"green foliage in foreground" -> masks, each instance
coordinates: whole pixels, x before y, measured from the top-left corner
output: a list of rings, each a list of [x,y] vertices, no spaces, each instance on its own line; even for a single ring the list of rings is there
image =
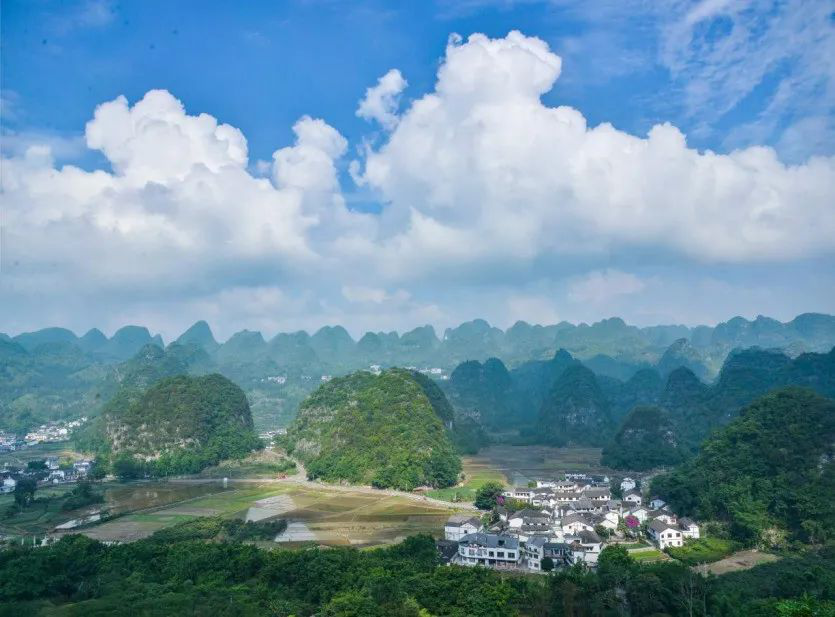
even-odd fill
[[[597,574],[578,567],[546,575],[521,576],[477,568],[439,566],[434,541],[428,536],[411,537],[399,545],[367,551],[351,549],[264,550],[246,543],[218,541],[219,519],[210,519],[199,524],[187,524],[132,544],[107,546],[83,536],[68,536],[47,548],[9,546],[0,552],[0,614],[29,615],[177,615],[337,617],[510,617],[527,615],[541,617],[598,617],[666,615],[673,617],[745,617],[827,615],[835,605],[835,550],[831,547],[731,575],[704,578],[679,563],[636,564],[623,549],[608,548],[602,553]],[[800,612],[809,608],[820,612]]]
[[[708,563],[720,560],[732,554],[739,546],[731,540],[711,536],[694,540],[692,539],[686,541],[684,546],[678,548],[674,547],[670,547],[666,549],[669,555],[682,562],[688,565],[694,565],[702,563]]]
[[[761,398],[742,411],[740,416],[705,442],[699,455],[669,474],[657,477],[652,484],[652,493],[662,495],[680,514],[693,515],[702,520],[720,520],[728,523],[732,538],[747,544],[761,543],[774,544],[786,532],[797,539],[814,543],[824,542],[834,534],[835,526],[835,434],[835,402],[800,388],[787,388]]]
[[[377,487],[410,490],[422,485],[445,487],[455,483],[461,468],[460,461],[450,441],[444,422],[451,422],[447,410],[435,411],[443,396],[438,389],[433,395],[435,406],[421,384],[410,371],[391,369],[378,376],[364,371],[333,380],[317,389],[303,404],[284,441],[290,453],[303,460],[310,477],[333,481],[346,480],[353,483],[369,483]]]

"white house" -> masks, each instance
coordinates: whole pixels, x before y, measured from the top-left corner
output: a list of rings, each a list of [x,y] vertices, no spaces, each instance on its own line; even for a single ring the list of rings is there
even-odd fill
[[[586,498],[599,503],[609,501],[611,498],[611,490],[607,487],[593,487],[587,489],[583,492],[583,496]]]
[[[572,562],[577,563],[581,561],[591,565],[596,565],[602,549],[602,541],[596,533],[592,531],[583,531],[575,538],[570,541]]]
[[[1,487],[0,488],[0,492],[5,493],[10,493],[14,491],[16,486],[17,482],[14,478],[8,477],[3,480]]]
[[[444,534],[446,540],[458,541],[466,535],[476,533],[482,529],[481,522],[477,517],[469,517],[465,515],[454,515],[445,523]]]
[[[658,519],[650,521],[647,527],[648,533],[651,539],[658,545],[659,549],[663,550],[668,547],[679,547],[683,546],[684,539],[681,531],[677,526],[673,526]]]
[[[615,531],[617,529],[620,517],[617,512],[609,511],[605,513],[597,515],[591,520],[595,525],[599,525],[611,531]]]
[[[548,538],[541,536],[531,537],[525,544],[524,551],[528,568],[535,571],[541,571],[541,562],[544,557],[544,546],[549,542]]]
[[[577,534],[583,531],[593,531],[594,526],[589,518],[581,514],[570,514],[562,518],[561,525],[561,530],[565,533]]]
[[[668,524],[672,525],[676,525],[678,521],[675,514],[666,510],[652,510],[647,513],[647,520],[660,520]]]
[[[525,487],[515,487],[503,493],[504,496],[519,500],[526,501],[530,501],[532,494],[532,489]]]
[[[507,520],[508,524],[511,529],[520,528],[524,525],[544,525],[548,526],[550,523],[550,518],[548,514],[542,511],[528,508],[509,514]]]
[[[700,529],[698,524],[691,519],[684,517],[678,520],[678,524],[684,538],[700,539]]]
[[[620,484],[621,491],[624,493],[631,491],[637,487],[637,483],[633,478],[629,477],[624,477]]]
[[[624,518],[629,515],[633,516],[638,519],[641,524],[645,523],[648,519],[649,510],[642,506],[637,506],[631,508],[624,513]]]
[[[475,533],[464,536],[459,542],[458,561],[465,565],[481,565],[496,568],[516,568],[522,562],[522,551],[517,538],[501,534]]]
[[[641,505],[643,501],[641,493],[633,489],[634,490],[627,491],[624,495],[623,501],[631,503],[637,505]]]

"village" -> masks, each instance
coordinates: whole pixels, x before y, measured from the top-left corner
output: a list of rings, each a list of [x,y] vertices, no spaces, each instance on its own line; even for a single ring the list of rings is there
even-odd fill
[[[53,421],[39,426],[23,435],[7,431],[0,431],[0,452],[12,452],[17,451],[40,444],[65,442],[70,439],[73,431],[85,424],[88,419],[85,415],[77,419]]]
[[[684,517],[679,518],[661,498],[644,495],[635,479],[625,477],[618,485],[622,499],[613,498],[609,477],[578,473],[566,473],[560,480],[538,480],[530,486],[512,488],[497,496],[495,507],[483,517],[460,515],[451,516],[444,526],[444,539],[437,544],[446,563],[533,572],[543,572],[580,563],[595,569],[601,551],[608,544],[636,545],[646,539],[660,550],[683,546],[686,539],[699,539],[700,526],[694,521]]]

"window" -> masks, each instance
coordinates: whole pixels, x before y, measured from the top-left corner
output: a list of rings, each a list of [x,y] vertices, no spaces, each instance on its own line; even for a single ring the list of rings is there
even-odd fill
[[[497,553],[497,557],[500,558],[504,558],[505,554],[504,551],[498,551]]]
[[[515,553],[513,552],[508,552],[508,558],[512,558],[511,559],[515,558]]]
[[[494,557],[494,551],[490,550],[492,551],[489,551],[489,555],[490,557]]]

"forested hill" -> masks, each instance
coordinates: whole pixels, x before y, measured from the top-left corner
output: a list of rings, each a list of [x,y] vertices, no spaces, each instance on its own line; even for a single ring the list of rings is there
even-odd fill
[[[303,461],[311,478],[321,478],[328,481],[344,481],[410,490],[422,485],[449,486],[456,482],[461,466],[445,425],[449,426],[448,405],[439,389],[429,391],[436,400],[432,401],[424,389],[425,385],[409,371],[391,368],[378,376],[364,371],[333,380],[321,386],[302,403],[297,417],[290,427],[286,440],[288,450]]]
[[[638,406],[629,413],[611,442],[603,449],[601,463],[612,468],[639,471],[678,464],[684,459],[687,453],[680,443],[675,426],[668,412],[658,407]]]
[[[221,375],[212,374],[198,377],[183,375],[164,378],[143,391],[132,388],[122,388],[106,406],[101,418],[90,429],[98,432],[98,445],[115,460],[127,458],[142,462],[152,461],[154,475],[168,475],[174,473],[192,473],[223,459],[241,457],[260,446],[253,424],[251,413],[245,394],[239,387]]]
[[[459,367],[444,387],[457,412],[467,413],[489,409],[488,421],[480,414],[485,425],[498,431],[520,429],[531,441],[554,444],[574,443],[588,445],[607,445],[608,461],[633,469],[628,462],[635,455],[636,424],[644,427],[649,417],[647,411],[627,419],[627,414],[636,407],[655,407],[661,411],[654,416],[661,423],[654,431],[655,435],[643,434],[638,441],[649,439],[665,450],[659,438],[663,433],[682,455],[694,451],[712,430],[732,420],[746,404],[774,389],[790,385],[805,386],[825,396],[835,396],[835,347],[827,353],[808,353],[792,358],[777,350],[752,348],[731,352],[714,384],[704,384],[688,367],[666,364],[670,374],[664,376],[655,368],[640,369],[625,382],[596,373],[561,349],[550,361],[531,361],[504,373],[473,361]],[[672,462],[679,456],[667,452],[648,453],[641,466],[653,460]],[[620,438],[611,442],[619,430]]]
[[[737,539],[749,543],[778,543],[786,536],[817,544],[835,537],[835,402],[802,388],[786,388],[762,397],[744,409],[738,417],[706,441],[697,457],[668,474],[656,477],[651,490],[671,503],[675,511],[704,520],[718,520],[728,523],[731,534]]]

